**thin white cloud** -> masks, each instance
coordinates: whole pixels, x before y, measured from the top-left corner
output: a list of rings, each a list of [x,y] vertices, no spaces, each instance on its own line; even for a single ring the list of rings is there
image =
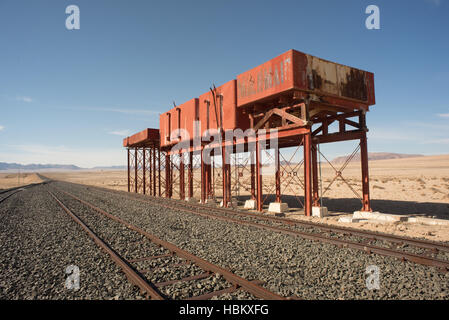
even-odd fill
[[[4,126],[0,125],[0,130],[1,132],[4,128]]]
[[[70,107],[66,108],[64,107],[60,109],[73,110],[75,110],[80,111],[78,110],[91,111],[110,112],[126,114],[135,115],[143,115],[150,116],[159,115],[160,113],[161,112],[152,110],[144,109],[132,109],[114,108],[92,107]]]
[[[426,143],[437,144],[449,144],[449,138],[446,138],[442,139],[438,139],[430,140],[426,141]]]
[[[445,113],[441,114],[437,114],[438,117],[445,118],[449,118],[449,113]]]
[[[25,96],[17,96],[16,99],[18,101],[29,103],[33,102],[33,99],[29,97]]]
[[[130,135],[131,133],[129,129],[124,129],[126,130],[120,130],[108,132],[110,134],[114,135],[123,136],[125,137]]]

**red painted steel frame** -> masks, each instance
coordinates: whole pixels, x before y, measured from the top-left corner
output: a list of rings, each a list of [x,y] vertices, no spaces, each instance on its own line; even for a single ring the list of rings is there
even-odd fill
[[[304,186],[305,192],[304,211],[306,216],[312,216],[312,206],[311,183],[311,135],[312,134],[308,133],[303,136],[304,158]]]
[[[313,178],[312,185],[312,192],[313,206],[319,207],[320,206],[319,195],[318,174],[318,168],[317,149],[317,145],[313,144],[312,147],[312,180]]]
[[[232,80],[164,113],[160,117],[160,129],[146,129],[123,140],[123,146],[127,148],[128,176],[128,191],[156,194],[156,186],[160,187],[157,195],[162,196],[163,185],[165,197],[173,197],[174,170],[179,181],[179,195],[181,199],[186,199],[185,180],[185,153],[189,158],[187,171],[188,199],[194,196],[193,154],[200,155],[201,187],[201,203],[215,197],[215,185],[214,170],[209,153],[205,153],[205,146],[191,144],[181,155],[170,148],[185,139],[191,140],[208,129],[220,132],[222,142],[215,141],[207,147],[221,150],[222,168],[223,207],[227,207],[232,201],[232,177],[230,160],[238,145],[244,145],[251,158],[250,171],[250,198],[256,200],[257,210],[263,211],[263,199],[261,142],[272,137],[271,129],[277,129],[278,146],[275,150],[275,194],[277,203],[281,201],[283,184],[281,171],[280,148],[303,146],[304,182],[304,211],[306,216],[311,216],[312,206],[320,206],[317,151],[319,144],[343,141],[360,140],[362,187],[362,211],[371,211],[369,189],[368,152],[367,145],[365,111],[375,103],[374,88],[374,77],[372,73],[328,61],[293,50],[289,50],[283,54],[238,76],[236,80]],[[224,141],[225,132],[236,129],[244,131],[249,128],[257,129],[257,138],[238,138],[232,141]],[[338,121],[338,132],[329,133],[329,125]],[[255,152],[248,149],[249,143],[255,143]],[[185,129],[189,136],[184,138],[180,129]],[[269,129],[265,136],[260,134],[260,129]],[[200,128],[196,128],[196,120],[201,120]],[[348,119],[359,116],[359,122]],[[321,126],[312,131],[312,124]],[[179,168],[174,160],[180,157]],[[160,172],[165,169],[165,180]],[[355,130],[347,130],[352,126]]]

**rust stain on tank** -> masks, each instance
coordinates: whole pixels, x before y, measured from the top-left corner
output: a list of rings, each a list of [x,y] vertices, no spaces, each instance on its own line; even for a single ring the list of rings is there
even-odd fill
[[[342,81],[340,84],[341,93],[343,96],[359,100],[366,101],[367,99],[367,90],[365,78],[365,72],[352,68],[351,68],[349,73],[346,76],[346,81]]]
[[[322,89],[323,83],[322,77],[318,74],[317,70],[313,69],[315,70],[312,70],[312,83],[309,83],[309,89],[314,90],[320,90]]]

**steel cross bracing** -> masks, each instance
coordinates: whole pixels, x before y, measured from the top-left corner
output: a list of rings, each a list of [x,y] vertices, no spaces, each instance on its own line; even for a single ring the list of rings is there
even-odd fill
[[[168,148],[161,149],[159,145],[147,148],[142,147],[128,148],[128,191],[172,198],[187,199],[193,198],[203,203],[213,200],[223,200],[223,207],[229,206],[233,199],[248,195],[256,201],[258,211],[264,211],[264,204],[269,197],[274,196],[276,202],[281,202],[286,195],[292,196],[307,215],[311,215],[311,206],[321,206],[321,197],[326,195],[337,179],[343,181],[362,203],[361,210],[370,211],[368,162],[365,111],[342,112],[318,111],[311,112],[312,117],[307,117],[308,107],[301,104],[298,123],[286,122],[262,116],[263,128],[268,130],[267,136],[259,134],[262,129],[257,130],[257,139],[250,142],[255,146],[255,150],[249,150],[249,140],[235,140],[232,147],[225,148],[226,141],[215,149],[206,153],[203,144],[199,150],[192,146],[181,152],[173,152]],[[357,147],[339,169],[318,149],[321,144],[353,140],[359,141]],[[362,182],[362,195],[341,174],[360,151]],[[324,159],[336,174],[329,184],[320,189],[321,179],[318,168],[318,157]],[[266,139],[270,139],[271,129],[277,129],[278,147],[261,147]],[[264,159],[269,159],[274,165],[274,183],[267,179]],[[272,112],[272,117],[287,117],[282,108],[277,112]],[[255,111],[251,121],[254,128],[260,112]],[[337,130],[331,133],[332,123],[338,123]],[[236,145],[244,145],[243,151],[237,149]],[[275,122],[276,128],[270,127]]]

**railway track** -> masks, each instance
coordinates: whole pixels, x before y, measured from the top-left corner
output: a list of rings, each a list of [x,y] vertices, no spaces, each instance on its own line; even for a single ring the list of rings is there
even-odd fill
[[[134,195],[126,195],[134,200],[159,206],[168,209],[186,212],[201,216],[239,224],[248,225],[258,228],[300,237],[311,240],[324,242],[343,247],[361,250],[369,254],[376,254],[393,257],[401,260],[434,267],[443,272],[449,272],[449,244],[385,234],[362,230],[326,225],[305,221],[290,219],[234,210],[201,205],[179,200],[148,196],[144,199]],[[122,192],[94,187],[98,190],[115,193],[125,196]]]
[[[30,184],[28,185],[20,186],[4,190],[0,191],[0,203],[1,203],[6,200],[10,197],[17,193],[18,193],[28,188],[30,188],[35,186],[40,185],[47,183],[47,181],[42,181],[44,182]]]
[[[213,264],[177,247],[170,243],[160,239],[140,228],[131,224],[126,221],[99,208],[93,204],[65,191],[56,188],[52,191],[48,191],[49,193],[58,204],[74,221],[78,223],[97,244],[101,249],[108,253],[111,258],[123,271],[126,275],[128,279],[150,298],[160,300],[169,298],[161,290],[161,288],[182,282],[195,284],[195,281],[204,281],[213,277],[218,274],[222,276],[228,283],[227,288],[210,292],[186,298],[193,300],[202,300],[207,299],[227,293],[232,293],[238,290],[243,290],[258,298],[263,299],[276,300],[285,298],[265,289],[256,281],[248,281],[225,269]],[[141,236],[152,245],[162,249],[155,254],[127,259],[118,252],[119,248],[115,249],[103,239],[72,210],[62,201],[60,196],[55,194],[55,191],[78,202],[89,210],[93,211],[102,217],[114,222],[123,227]],[[194,275],[173,279],[165,279],[156,283],[151,283],[145,275],[150,274],[161,268],[181,268],[193,265],[201,271]],[[145,269],[139,268],[136,264],[146,261],[150,261],[157,262],[153,268]],[[157,261],[163,259],[168,259],[169,263],[164,263],[163,267],[158,266]]]

